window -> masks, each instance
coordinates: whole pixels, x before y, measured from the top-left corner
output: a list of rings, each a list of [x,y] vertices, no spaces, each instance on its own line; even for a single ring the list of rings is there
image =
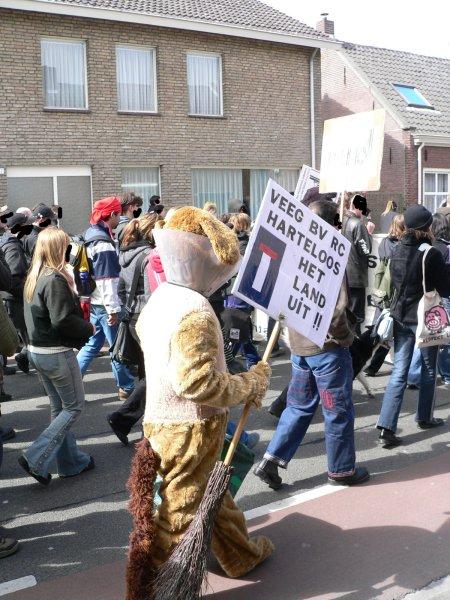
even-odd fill
[[[402,97],[407,103],[411,107],[422,108],[426,108],[433,109],[433,107],[415,87],[411,86],[398,84],[394,84],[395,89]]]
[[[280,185],[289,192],[294,192],[296,187],[300,171],[297,169],[252,169],[250,175],[250,210],[252,219],[256,218],[269,178],[273,179]]]
[[[193,201],[195,206],[202,208],[206,202],[210,201],[216,203],[219,215],[228,212],[228,201],[236,198],[243,199],[242,174],[242,170],[238,169],[193,169],[191,173],[192,175],[192,183]]]
[[[117,86],[118,102],[118,110],[130,112],[156,112],[157,108],[156,93],[156,53],[154,49],[148,48],[128,46],[116,46],[116,53]]]
[[[423,187],[424,191],[423,196],[423,204],[433,213],[441,206],[443,202],[447,200],[450,196],[449,183],[450,175],[450,171],[438,171],[436,172],[424,171],[424,182]]]
[[[44,107],[54,109],[87,109],[86,54],[85,43],[80,41],[69,41],[50,39],[42,39],[41,44],[41,58],[43,74],[44,98]]]
[[[128,167],[122,169],[122,185],[123,193],[133,192],[143,198],[144,203],[143,208],[144,211],[148,210],[150,197],[154,195],[160,195],[160,178],[159,167]]]
[[[221,116],[223,111],[222,104],[222,88],[221,57],[218,55],[214,55],[203,53],[189,53],[187,56],[187,71],[189,95],[189,114],[203,116]]]

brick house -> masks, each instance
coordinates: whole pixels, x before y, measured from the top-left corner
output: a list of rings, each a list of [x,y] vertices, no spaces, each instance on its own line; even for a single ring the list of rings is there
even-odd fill
[[[43,202],[61,204],[64,209],[64,227],[71,232],[84,230],[92,201],[104,195],[133,190],[147,198],[160,193],[166,206],[192,202],[201,207],[207,199],[217,202],[220,211],[226,211],[227,200],[236,197],[246,200],[255,213],[269,175],[289,189],[294,189],[301,164],[314,164],[320,149],[321,126],[320,99],[320,48],[333,48],[339,44],[318,31],[256,0],[202,0],[191,2],[140,0],[0,0],[0,99],[3,109],[0,115],[0,205],[6,202],[11,208]]]
[[[385,139],[380,191],[368,193],[369,202],[378,223],[378,216],[383,211],[388,199],[396,199],[401,207],[420,201],[433,211],[450,196],[450,60],[387,49],[345,43],[336,50],[322,51],[322,116],[326,119],[379,108],[386,109]],[[332,21],[318,23],[318,29],[333,35]]]

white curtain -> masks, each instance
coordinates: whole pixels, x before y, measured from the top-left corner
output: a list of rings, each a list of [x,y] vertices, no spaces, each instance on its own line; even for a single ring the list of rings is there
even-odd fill
[[[250,214],[253,222],[256,218],[269,178],[273,176],[272,171],[265,169],[255,169],[250,171]]]
[[[118,101],[118,110],[123,111],[148,112],[156,112],[155,76],[154,65],[154,49],[137,48],[126,46],[117,46],[116,51],[117,85]]]
[[[187,60],[189,99],[189,113],[195,115],[200,115],[217,116],[222,114],[221,97],[221,64],[220,57],[216,56],[197,54],[187,54]]]
[[[273,176],[274,180],[288,192],[294,192],[298,181],[299,173],[299,169],[280,169],[275,172]]]
[[[153,195],[160,195],[159,184],[159,168],[131,167],[133,168],[124,168],[122,171],[122,188],[124,193],[133,192],[143,198],[144,202],[143,206],[143,210],[146,211],[149,205],[149,198]]]
[[[85,42],[77,42],[50,40],[41,40],[41,52],[44,84],[45,106],[49,108],[57,108],[80,109],[87,108],[85,87],[86,83]]]
[[[449,173],[424,173],[424,204],[433,214],[439,208],[449,195]]]
[[[228,201],[234,199],[238,199],[242,200],[242,171],[239,169],[192,169],[192,188],[194,205],[201,208],[209,201],[216,204],[219,216],[224,213],[228,213]]]

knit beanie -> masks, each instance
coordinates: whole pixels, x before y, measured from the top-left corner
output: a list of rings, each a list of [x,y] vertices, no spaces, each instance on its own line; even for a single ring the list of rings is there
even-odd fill
[[[414,204],[407,208],[404,214],[405,225],[407,229],[420,230],[427,230],[431,226],[433,218],[431,212],[426,208],[422,205]]]

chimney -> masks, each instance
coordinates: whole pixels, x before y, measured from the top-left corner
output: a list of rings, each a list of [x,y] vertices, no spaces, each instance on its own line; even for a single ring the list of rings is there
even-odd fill
[[[330,36],[334,37],[334,21],[330,20],[327,18],[329,14],[330,13],[321,13],[321,15],[322,19],[316,24],[316,30],[320,32],[324,33]]]

